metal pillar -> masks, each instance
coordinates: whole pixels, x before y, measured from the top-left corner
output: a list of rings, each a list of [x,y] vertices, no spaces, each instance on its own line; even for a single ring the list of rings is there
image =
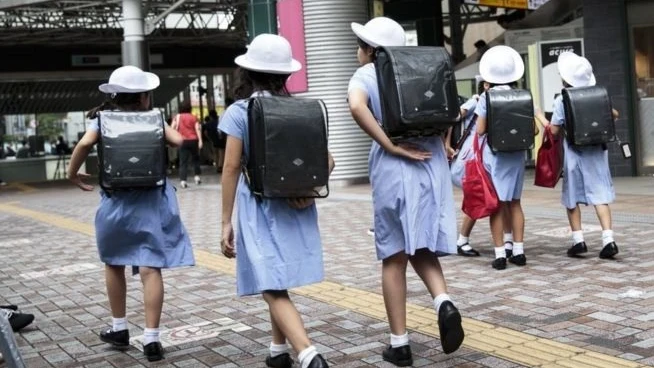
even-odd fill
[[[443,14],[441,1],[435,1],[432,3],[428,3],[425,10],[426,14],[432,14],[433,16],[429,18],[420,18],[416,20],[416,28],[419,46],[444,46],[443,19]]]
[[[149,52],[147,44],[144,38],[144,23],[142,11],[142,5],[141,0],[123,0],[124,41],[121,43],[122,55],[122,61],[123,65],[132,65],[146,71],[150,71]]]
[[[249,39],[251,40],[259,34],[266,33],[277,34],[276,0],[249,0],[248,15],[248,31]]]
[[[465,59],[463,44],[463,33],[461,23],[461,0],[449,0],[449,12],[451,44],[452,48],[452,58],[455,64],[457,64]]]

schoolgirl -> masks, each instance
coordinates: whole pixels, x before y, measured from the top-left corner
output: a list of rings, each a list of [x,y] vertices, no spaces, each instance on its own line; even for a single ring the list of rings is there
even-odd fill
[[[143,347],[145,355],[149,361],[163,360],[163,349],[159,340],[159,326],[163,303],[164,291],[161,269],[166,268],[195,265],[190,240],[181,220],[174,187],[167,181],[164,188],[154,188],[114,191],[110,195],[101,190],[101,201],[95,217],[96,240],[101,261],[105,264],[105,279],[112,316],[112,327],[100,332],[100,339],[118,348],[129,347],[129,334],[126,316],[126,293],[125,266],[134,266],[134,273],[139,272],[144,288],[145,324]],[[101,110],[146,111],[150,109],[150,92],[159,86],[159,79],[155,74],[144,72],[135,66],[125,66],[117,69],[110,75],[109,82],[99,86],[100,91],[112,95],[106,102],[89,112],[88,118],[96,119]],[[75,147],[67,174],[69,179],[84,191],[92,191],[93,187],[83,182],[87,174],[77,173],[80,167],[99,138],[99,123],[95,120]],[[164,129],[166,142],[170,145],[181,146],[182,138],[178,132],[165,125]]]
[[[262,294],[269,307],[272,327],[272,341],[266,363],[267,367],[291,367],[293,362],[288,352],[287,339],[297,353],[302,368],[328,367],[327,363],[311,343],[304,328],[301,316],[290,299],[287,289],[319,282],[323,279],[323,259],[316,207],[313,199],[285,200],[258,198],[250,190],[241,170],[241,158],[247,160],[250,150],[248,136],[249,132],[247,108],[250,96],[289,95],[284,84],[291,74],[301,69],[300,63],[293,59],[289,42],[280,36],[268,34],[262,34],[253,39],[246,54],[236,58],[235,62],[239,67],[239,81],[235,93],[238,100],[227,109],[222,117],[218,128],[227,135],[226,153],[222,179],[222,253],[229,258],[237,257],[237,292],[239,296]],[[235,242],[232,218],[235,196],[237,200],[237,229]],[[330,154],[330,170],[334,164]]]
[[[616,198],[609,167],[608,152],[602,145],[578,146],[572,146],[568,141],[564,139],[564,167],[562,189],[562,203],[566,208],[570,226],[572,231],[572,246],[568,249],[567,254],[572,257],[588,252],[582,229],[580,204],[593,205],[602,228],[602,236],[603,248],[598,256],[603,259],[612,259],[619,251],[613,236],[611,211],[609,206]],[[564,88],[594,86],[596,82],[591,63],[586,59],[571,52],[561,53],[558,59],[558,69],[563,81]],[[562,134],[566,121],[562,96],[555,98],[551,125],[541,111],[537,112],[537,117],[545,126],[550,128],[553,134]],[[614,119],[618,116],[617,111],[613,110]]]
[[[456,229],[454,204],[451,180],[443,141],[440,136],[413,139],[394,145],[384,132],[379,123],[382,117],[380,98],[374,63],[376,48],[380,46],[403,46],[405,42],[405,32],[399,24],[388,18],[378,16],[364,25],[353,23],[352,29],[358,38],[357,56],[361,66],[351,78],[348,89],[348,98],[350,110],[354,119],[365,132],[373,138],[369,159],[369,171],[373,195],[375,242],[378,260],[382,260],[382,289],[391,332],[389,347],[382,352],[383,359],[399,366],[410,366],[413,361],[406,326],[406,271],[409,261],[429,290],[437,312],[442,346],[445,353],[452,353],[458,349],[464,338],[460,314],[448,295],[446,284],[436,252],[455,253]]]
[[[500,210],[490,216],[490,224],[495,253],[495,259],[492,263],[493,269],[502,270],[507,267],[507,257],[511,263],[520,266],[526,265],[526,259],[523,240],[524,232],[524,216],[521,205],[521,198],[523,186],[525,168],[523,151],[494,153],[489,146],[485,143],[483,154],[484,165],[489,174],[498,196],[500,203]],[[484,53],[480,62],[480,73],[483,79],[491,84],[491,90],[507,90],[524,75],[524,63],[520,55],[512,48],[502,45],[493,47]],[[481,95],[475,110],[477,117],[476,131],[483,140],[488,129],[487,115],[486,92]],[[511,224],[511,237],[504,233],[504,221]],[[507,254],[505,243],[512,248],[511,255]]]

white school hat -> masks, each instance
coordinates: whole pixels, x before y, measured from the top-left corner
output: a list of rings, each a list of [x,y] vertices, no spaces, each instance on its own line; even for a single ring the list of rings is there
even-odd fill
[[[573,87],[577,87],[594,86],[596,83],[596,79],[594,75],[592,66],[587,59],[572,52],[564,52],[559,55],[557,64],[559,72],[563,80]]]
[[[484,53],[480,61],[479,68],[481,76],[484,81],[495,84],[506,84],[514,82],[518,80],[523,76],[525,67],[522,58],[518,52],[512,48],[504,45],[499,45],[491,48]]]
[[[235,62],[238,66],[248,70],[272,74],[290,74],[299,71],[302,67],[300,62],[292,58],[292,52],[290,43],[284,38],[280,36],[271,34],[260,34],[254,38],[248,47],[246,54],[236,57]]]
[[[128,65],[120,67],[113,71],[108,82],[100,85],[99,90],[104,93],[110,94],[117,93],[137,93],[150,91],[156,89],[160,84],[160,79],[156,74],[142,71],[140,68]]]
[[[373,47],[388,46],[386,47],[401,46],[405,46],[406,42],[405,32],[402,26],[392,19],[385,17],[376,17],[369,21],[364,25],[357,23],[351,23],[351,27],[356,36],[369,45]]]

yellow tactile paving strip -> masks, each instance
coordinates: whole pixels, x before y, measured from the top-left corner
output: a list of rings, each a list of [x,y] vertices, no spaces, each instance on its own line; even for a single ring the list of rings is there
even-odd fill
[[[466,335],[463,346],[493,356],[531,367],[552,368],[556,367],[585,368],[647,367],[637,363],[531,335],[464,317],[463,322]],[[347,309],[377,319],[386,320],[383,298],[380,294],[349,287],[336,283],[327,281],[293,290],[293,293]],[[22,208],[16,202],[0,204],[0,211],[29,218],[65,229],[88,235],[94,236],[94,229],[92,225],[53,214]],[[407,328],[431,336],[438,337],[438,329],[435,313],[431,308],[425,308],[417,305],[407,304]],[[194,250],[197,265],[219,272],[231,275],[235,275],[235,262],[203,250]]]

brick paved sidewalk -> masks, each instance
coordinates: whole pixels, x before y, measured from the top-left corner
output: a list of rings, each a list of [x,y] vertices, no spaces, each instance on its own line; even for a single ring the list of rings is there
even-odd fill
[[[522,269],[511,267],[503,272],[492,271],[487,222],[482,220],[472,234],[484,256],[474,259],[451,256],[442,259],[452,295],[467,319],[467,348],[445,357],[428,321],[430,302],[419,279],[412,272],[409,281],[409,300],[416,315],[411,336],[417,366],[509,367],[522,366],[625,366],[654,363],[654,248],[654,226],[645,208],[654,206],[654,197],[640,194],[617,194],[615,234],[622,251],[616,262],[599,261],[600,239],[596,220],[585,223],[590,251],[586,259],[570,259],[564,256],[569,242],[564,211],[557,205],[559,192],[527,189],[524,199],[527,216],[526,253],[530,264]],[[45,188],[0,191],[0,221],[3,225],[0,241],[0,302],[11,302],[36,315],[36,322],[17,337],[29,367],[53,366],[64,367],[142,366],[146,364],[136,347],[125,353],[108,350],[96,337],[97,330],[105,326],[109,319],[101,266],[98,261],[91,229],[99,194],[84,193],[72,187],[49,186]],[[162,328],[170,329],[167,361],[156,366],[232,366],[261,367],[269,341],[269,325],[265,304],[258,298],[235,298],[231,262],[215,256],[218,252],[220,201],[217,177],[207,177],[203,186],[178,191],[183,216],[198,255],[198,267],[165,271],[166,295]],[[375,259],[372,238],[365,234],[371,223],[372,206],[365,186],[335,189],[331,198],[320,202],[319,209],[324,244],[327,285],[336,285],[332,295],[312,289],[297,289],[295,299],[313,339],[334,367],[384,366],[379,354],[388,339],[387,324],[381,320],[384,314],[372,307],[352,305],[349,300],[365,297],[372,300],[380,295],[380,264]],[[133,336],[141,334],[141,289],[139,280],[130,278],[128,301],[130,327]],[[610,362],[608,356],[621,358]]]

